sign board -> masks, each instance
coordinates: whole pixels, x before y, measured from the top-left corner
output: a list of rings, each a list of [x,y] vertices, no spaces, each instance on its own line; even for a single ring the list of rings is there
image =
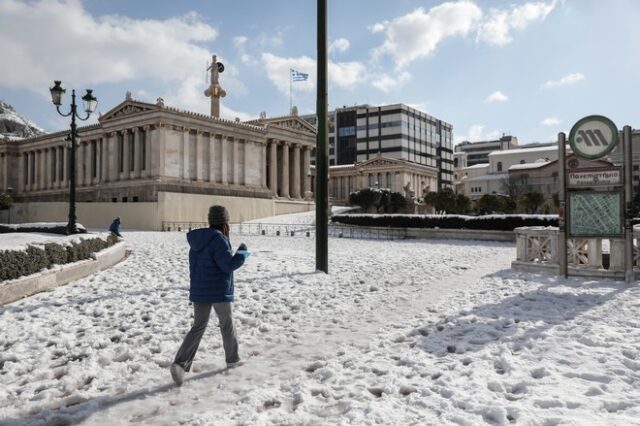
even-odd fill
[[[613,150],[618,143],[618,130],[614,123],[609,119],[603,116],[597,115],[592,115],[579,120],[572,128],[569,135],[569,143],[574,153],[579,156],[588,159],[596,159],[604,156]]]
[[[569,215],[568,232],[570,237],[621,237],[623,233],[622,206],[622,196],[621,192],[598,192],[591,191],[587,192],[573,192],[569,193]]]
[[[567,177],[568,177],[567,184],[572,187],[583,187],[606,186],[617,186],[622,184],[622,172],[620,168],[616,167],[610,167],[606,168],[570,170]]]

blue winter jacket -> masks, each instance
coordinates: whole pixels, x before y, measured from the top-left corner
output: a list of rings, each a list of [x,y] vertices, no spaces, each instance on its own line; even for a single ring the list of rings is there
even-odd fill
[[[221,232],[212,228],[204,228],[191,231],[187,234],[187,239],[190,246],[189,256],[190,276],[190,300],[195,303],[211,303],[234,302],[234,290],[233,271],[243,265],[245,259],[243,255],[237,253],[233,254],[229,239]]]

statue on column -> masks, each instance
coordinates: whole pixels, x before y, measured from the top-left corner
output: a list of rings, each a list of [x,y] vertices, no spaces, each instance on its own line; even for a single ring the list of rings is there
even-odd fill
[[[224,71],[224,66],[221,62],[217,62],[217,57],[213,54],[211,65],[206,69],[211,71],[210,78],[210,86],[205,90],[204,95],[211,98],[211,116],[216,117],[220,117],[220,98],[226,96],[226,92],[219,83],[219,74]]]

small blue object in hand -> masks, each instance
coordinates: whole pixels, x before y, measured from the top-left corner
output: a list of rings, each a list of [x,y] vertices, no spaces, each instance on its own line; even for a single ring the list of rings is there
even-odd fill
[[[250,257],[252,253],[250,251],[246,250],[238,250],[237,252],[243,256],[244,256],[245,260],[249,257]]]

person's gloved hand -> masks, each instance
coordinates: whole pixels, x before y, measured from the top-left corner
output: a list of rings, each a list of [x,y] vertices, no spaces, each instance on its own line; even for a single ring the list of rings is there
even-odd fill
[[[245,260],[251,255],[251,252],[248,251],[246,244],[242,243],[239,247],[237,251],[239,254],[243,255]]]

